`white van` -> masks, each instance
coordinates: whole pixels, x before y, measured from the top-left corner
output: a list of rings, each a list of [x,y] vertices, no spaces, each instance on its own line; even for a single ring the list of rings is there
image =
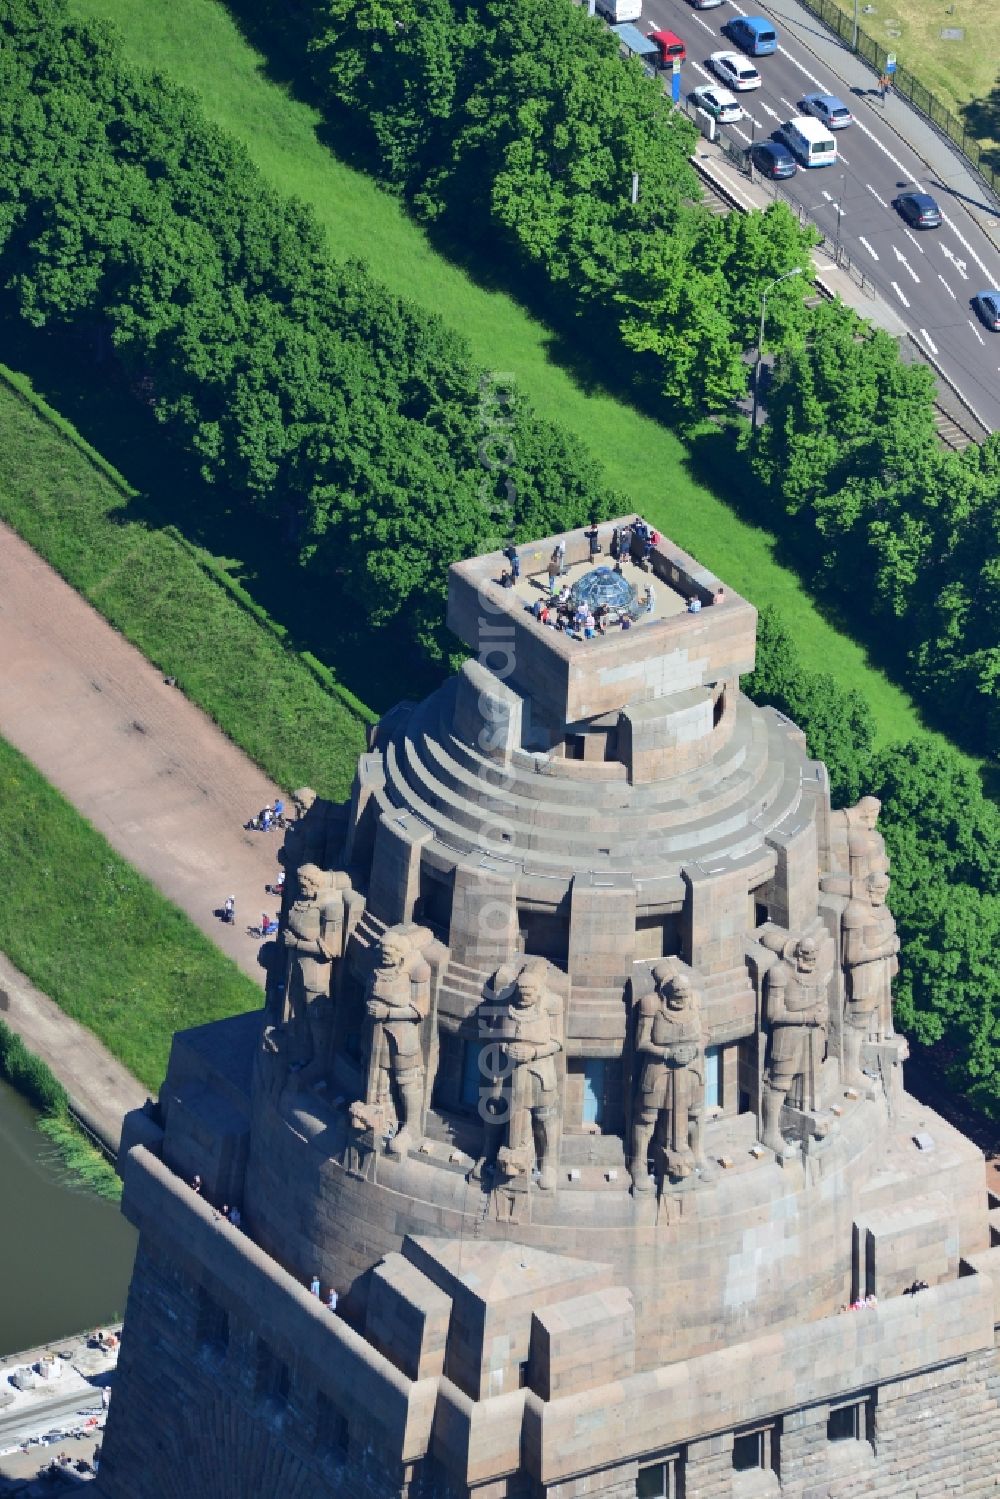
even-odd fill
[[[782,125],[778,133],[804,167],[811,168],[832,165],[837,162],[837,147],[829,127],[812,117],[798,116]]]
[[[596,0],[596,11],[613,25],[628,22],[634,22],[641,19],[642,9],[641,0]]]

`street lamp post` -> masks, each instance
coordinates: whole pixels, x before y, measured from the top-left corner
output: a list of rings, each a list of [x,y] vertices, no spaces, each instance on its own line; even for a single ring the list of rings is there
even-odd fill
[[[852,51],[857,52],[858,46],[859,16],[859,0],[854,0],[853,21],[852,46]]]
[[[839,265],[841,242],[841,231],[843,212],[843,201],[846,191],[846,172],[841,172],[839,182],[839,189],[836,207],[837,218],[836,233],[836,260]]]
[[[802,273],[801,267],[796,267],[769,283],[761,292],[761,311],[759,333],[754,373],[751,440],[756,441],[758,422],[759,390],[765,323],[767,298],[771,290],[784,281]]]

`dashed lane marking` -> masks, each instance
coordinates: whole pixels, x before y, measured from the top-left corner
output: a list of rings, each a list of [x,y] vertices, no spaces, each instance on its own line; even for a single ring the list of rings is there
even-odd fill
[[[909,308],[910,304],[908,300],[904,294],[896,281],[892,281],[891,286],[905,307]]]
[[[943,253],[952,263],[960,276],[966,281],[969,279],[966,269],[966,262],[957,258],[948,246],[942,242],[939,242]]]
[[[859,241],[869,252],[875,261],[879,261],[879,256],[865,237],[859,237]]]
[[[969,319],[969,325],[981,345],[983,345],[985,341],[982,336],[979,330],[971,319]]]
[[[932,352],[937,355],[939,351],[924,327],[918,330]]]
[[[911,230],[904,225],[903,230],[904,234],[909,238],[916,248],[922,255],[925,254],[924,248],[915,237]]]
[[[957,300],[955,293],[942,275],[939,272],[937,277],[953,300]]]
[[[975,252],[950,218],[942,212],[942,220],[952,231],[963,247],[969,254],[986,276],[990,277],[991,273],[985,264]]]
[[[867,189],[873,196],[883,207],[888,208],[888,203],[880,195],[871,184],[867,183],[865,185]]]
[[[902,264],[915,283],[919,284],[920,278],[909,264],[906,258],[898,249],[894,244],[891,248],[898,262]]]

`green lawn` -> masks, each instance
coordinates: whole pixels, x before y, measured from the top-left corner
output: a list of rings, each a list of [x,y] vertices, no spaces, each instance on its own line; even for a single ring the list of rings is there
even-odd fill
[[[168,674],[282,787],[313,784],[321,793],[341,798],[348,795],[358,754],[365,748],[365,719],[323,685],[322,679],[269,628],[265,617],[241,602],[222,568],[169,532],[130,518],[133,497],[127,487],[55,417],[48,419],[11,384],[0,365],[0,517],[11,525],[158,667]]]
[[[668,535],[694,553],[757,605],[777,605],[797,639],[804,666],[833,672],[844,684],[864,685],[883,741],[912,735],[921,725],[909,696],[868,662],[864,648],[833,627],[804,593],[795,572],[777,563],[775,537],[740,520],[731,507],[694,478],[691,454],[673,433],[633,408],[605,394],[583,390],[553,350],[554,334],[503,292],[482,287],[437,253],[395,200],[337,159],[319,140],[320,115],[268,78],[264,60],[248,45],[228,11],[214,0],[175,0],[167,7],[137,0],[71,0],[78,13],[111,20],[121,29],[129,55],[138,64],[155,67],[199,93],[207,114],[243,140],[260,168],[276,187],[310,203],[326,228],[334,255],[365,258],[373,272],[405,296],[436,311],[468,337],[476,358],[490,368],[514,372],[539,412],[568,426],[604,463],[608,484],[624,491]],[[726,496],[736,506],[739,495]]]
[[[0,836],[0,877],[5,893],[0,909],[0,950],[67,1013],[91,1030],[151,1091],[159,1089],[174,1031],[260,1007],[261,991],[182,914],[116,853],[84,818],[8,743],[0,739],[0,804],[5,808]]]

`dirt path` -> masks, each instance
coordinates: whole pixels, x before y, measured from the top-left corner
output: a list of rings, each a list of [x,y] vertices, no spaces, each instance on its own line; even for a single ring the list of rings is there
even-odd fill
[[[116,1155],[119,1147],[123,1113],[143,1105],[148,1091],[88,1030],[69,1017],[0,953],[0,1018],[21,1037],[28,1049],[44,1060],[65,1088],[72,1108],[91,1131]]]
[[[255,941],[244,934],[247,924],[278,905],[263,887],[276,876],[280,834],[247,834],[241,825],[251,813],[275,797],[275,786],[178,690],[166,686],[160,674],[12,531],[0,524],[0,733],[28,757],[104,837],[258,982],[263,982]],[[224,927],[212,914],[230,892],[236,899],[237,924]]]

